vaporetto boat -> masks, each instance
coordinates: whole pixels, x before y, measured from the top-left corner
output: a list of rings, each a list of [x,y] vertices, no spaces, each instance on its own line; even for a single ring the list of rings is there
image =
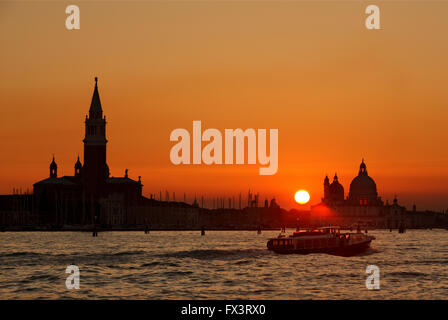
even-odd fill
[[[356,233],[341,233],[339,227],[334,226],[312,229],[304,229],[295,231],[292,235],[288,236],[281,234],[276,238],[269,239],[267,243],[267,248],[277,253],[288,254],[296,253],[297,254],[324,253],[343,256],[350,256],[359,254],[364,252],[370,248],[371,241],[376,237],[361,233],[359,229]]]

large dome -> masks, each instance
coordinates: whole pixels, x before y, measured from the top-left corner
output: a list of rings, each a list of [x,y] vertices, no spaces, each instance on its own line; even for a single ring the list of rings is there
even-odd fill
[[[377,191],[376,184],[372,178],[366,175],[364,176],[358,176],[353,179],[350,185],[350,195],[373,195],[377,196]]]
[[[358,176],[353,179],[350,185],[349,198],[354,200],[370,198],[377,197],[377,189],[375,181],[367,174],[367,170],[364,161],[362,161],[358,175]]]

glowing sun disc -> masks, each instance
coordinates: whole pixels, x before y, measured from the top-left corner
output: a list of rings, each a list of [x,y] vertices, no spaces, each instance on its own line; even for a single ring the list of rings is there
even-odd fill
[[[308,192],[304,190],[300,190],[296,192],[294,196],[295,201],[300,204],[305,204],[310,200],[310,196]]]

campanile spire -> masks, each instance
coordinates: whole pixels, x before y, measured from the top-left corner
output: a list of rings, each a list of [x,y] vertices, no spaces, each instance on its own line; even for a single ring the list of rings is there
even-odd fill
[[[89,117],[93,119],[101,119],[102,117],[102,108],[99,94],[98,89],[98,77],[95,77],[95,85],[93,94],[89,111]]]
[[[95,85],[88,116],[86,117],[85,122],[84,155],[83,178],[86,188],[90,193],[97,194],[105,182],[105,180],[109,175],[109,170],[106,161],[106,146],[107,142],[106,135],[106,121],[103,115],[98,86],[98,78],[95,76]]]

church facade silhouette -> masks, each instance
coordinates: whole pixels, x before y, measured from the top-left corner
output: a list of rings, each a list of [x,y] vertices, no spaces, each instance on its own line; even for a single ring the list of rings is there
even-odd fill
[[[62,225],[94,224],[103,220],[101,208],[105,205],[105,199],[114,199],[119,202],[119,209],[137,205],[142,199],[142,187],[141,178],[137,181],[128,177],[128,170],[126,169],[124,177],[111,177],[107,160],[106,118],[103,113],[98,87],[98,78],[95,77],[95,84],[89,112],[85,119],[84,156],[83,164],[78,157],[74,167],[74,176],[58,176],[58,167],[54,157],[49,167],[49,177],[33,184],[33,192],[34,196],[33,209],[39,224]]]

